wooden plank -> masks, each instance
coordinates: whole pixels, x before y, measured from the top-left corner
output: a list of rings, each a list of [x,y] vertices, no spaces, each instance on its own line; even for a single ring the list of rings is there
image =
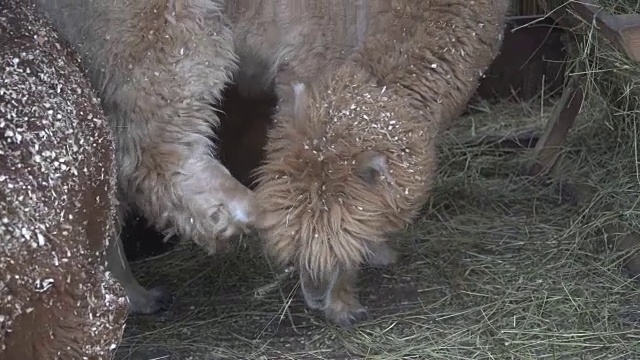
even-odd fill
[[[634,14],[614,15],[610,14],[603,9],[596,0],[582,0],[571,3],[571,7],[579,16],[588,21],[595,18],[595,22],[599,29],[599,33],[613,44],[614,47],[627,54],[633,61],[640,61],[640,14]]]
[[[600,6],[598,0],[578,0],[569,2],[562,6],[560,11],[550,8],[548,0],[538,0],[540,5],[545,9],[547,13],[554,11],[549,15],[555,18],[563,17],[561,14],[569,13],[574,19],[562,19],[573,26],[576,25],[576,20],[580,19],[585,22],[590,23],[594,23],[599,34],[609,41],[615,48],[624,53],[632,60],[636,61],[640,61],[640,14],[634,14],[612,15]]]
[[[543,8],[538,4],[537,0],[515,0],[511,2],[512,12],[515,16],[523,16],[540,15],[544,14]]]
[[[584,101],[584,96],[578,75],[570,79],[563,92],[561,99],[556,103],[548,121],[546,128],[542,136],[537,143],[534,152],[534,158],[532,163],[529,168],[529,176],[538,176],[549,173],[558,160],[571,127],[572,127]]]

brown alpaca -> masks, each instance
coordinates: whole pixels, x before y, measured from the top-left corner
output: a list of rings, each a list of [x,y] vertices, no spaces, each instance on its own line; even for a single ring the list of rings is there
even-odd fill
[[[0,5],[0,166],[0,360],[35,359],[110,359],[122,336],[127,304],[122,289],[105,269],[105,247],[116,243],[114,222],[116,217],[114,141],[107,121],[87,80],[79,69],[79,62],[67,44],[58,37],[53,29],[20,0],[1,0]]]
[[[348,327],[365,318],[368,312],[359,302],[355,288],[357,272],[364,262],[385,266],[395,261],[396,253],[385,243],[389,234],[403,229],[413,220],[427,199],[436,170],[436,143],[440,129],[459,115],[477,86],[480,77],[500,50],[508,0],[377,0],[349,2],[337,1],[262,1],[236,0],[227,5],[236,38],[236,50],[240,57],[239,87],[249,96],[275,88],[280,98],[274,127],[269,131],[265,162],[258,170],[256,195],[265,212],[259,224],[266,252],[283,264],[294,263],[298,269],[305,300],[309,307],[322,310],[330,321]]]
[[[245,231],[255,218],[258,209],[252,192],[231,176],[228,170],[216,160],[211,140],[219,123],[215,110],[219,107],[222,92],[237,67],[230,30],[222,13],[221,0],[156,0],[134,1],[90,0],[36,0],[35,2],[79,54],[93,86],[97,91],[116,137],[116,151],[120,203],[125,211],[126,207],[135,208],[160,231],[190,239],[201,245],[211,254],[225,248],[229,239]],[[120,276],[135,312],[150,313],[162,308],[167,294],[157,290],[148,290],[139,285],[131,274],[125,259],[121,259],[124,271]]]

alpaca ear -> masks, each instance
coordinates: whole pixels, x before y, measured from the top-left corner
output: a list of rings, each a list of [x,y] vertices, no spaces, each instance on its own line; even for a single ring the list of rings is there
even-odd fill
[[[373,185],[379,181],[382,176],[391,179],[386,155],[379,152],[371,150],[366,150],[355,157],[356,166],[355,175],[369,185]]]
[[[305,84],[300,82],[292,83],[292,87],[294,99],[294,116],[297,121],[303,118],[308,107],[309,103],[308,90]]]

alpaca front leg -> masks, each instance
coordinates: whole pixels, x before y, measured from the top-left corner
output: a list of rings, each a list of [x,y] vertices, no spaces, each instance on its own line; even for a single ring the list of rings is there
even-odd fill
[[[116,237],[112,238],[107,249],[107,267],[114,277],[121,285],[124,289],[130,303],[129,308],[131,312],[142,314],[151,314],[159,311],[168,309],[172,299],[171,295],[163,289],[159,288],[147,289],[138,283],[132,272],[124,251],[121,237],[116,235]]]
[[[340,270],[340,273],[331,292],[327,306],[325,310],[325,315],[328,320],[344,328],[350,328],[369,317],[368,311],[361,304],[358,299],[358,295],[355,284],[357,279],[357,269],[351,269],[349,270]]]

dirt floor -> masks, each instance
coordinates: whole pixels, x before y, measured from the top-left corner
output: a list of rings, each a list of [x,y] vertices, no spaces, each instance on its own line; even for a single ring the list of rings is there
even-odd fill
[[[640,287],[621,266],[623,259],[613,250],[614,230],[640,228],[640,178],[638,170],[636,133],[623,133],[610,124],[612,117],[598,101],[589,101],[572,132],[560,172],[552,179],[532,179],[521,175],[531,152],[514,146],[495,145],[500,138],[536,138],[554,104],[538,100],[525,103],[478,104],[443,135],[440,159],[441,168],[431,202],[425,206],[424,214],[405,232],[394,235],[395,244],[404,256],[395,268],[364,270],[361,283],[361,300],[370,310],[372,318],[350,332],[327,324],[321,314],[306,310],[294,276],[272,269],[260,253],[257,238],[246,238],[229,253],[209,257],[193,244],[181,244],[165,253],[136,262],[133,268],[146,286],[164,285],[176,298],[171,310],[152,316],[131,316],[116,359],[576,359],[640,359]],[[151,234],[135,233],[139,244],[156,241]]]

